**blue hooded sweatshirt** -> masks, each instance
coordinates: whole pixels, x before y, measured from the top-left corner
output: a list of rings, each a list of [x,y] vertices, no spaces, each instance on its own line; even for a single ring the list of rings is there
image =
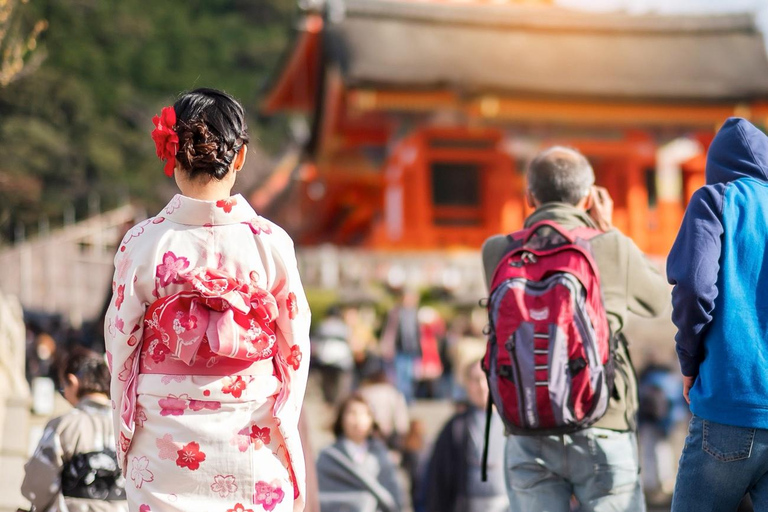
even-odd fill
[[[698,376],[690,393],[691,411],[702,418],[728,425],[768,429],[768,137],[745,119],[730,118],[716,135],[708,152],[706,168],[706,184],[694,194],[687,208],[683,222],[667,262],[667,277],[674,288],[672,293],[673,309],[672,319],[678,329],[676,342],[682,373],[687,376]]]

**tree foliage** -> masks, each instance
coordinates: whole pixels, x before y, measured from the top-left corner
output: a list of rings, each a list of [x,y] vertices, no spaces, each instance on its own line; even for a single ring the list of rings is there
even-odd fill
[[[296,0],[189,0],[182,2],[131,0],[34,0],[25,6],[23,20],[31,34],[35,29],[34,20],[47,19],[49,28],[39,36],[39,44],[48,56],[37,71],[0,89],[0,237],[8,238],[15,223],[35,223],[41,214],[60,219],[65,209],[74,205],[80,215],[87,210],[89,197],[98,196],[104,209],[115,205],[129,197],[138,198],[151,207],[158,206],[163,174],[150,137],[151,117],[183,91],[202,86],[224,89],[240,99],[252,116],[256,111],[261,87],[288,43]],[[259,138],[254,122],[251,131]]]
[[[5,86],[37,68],[44,57],[44,52],[35,52],[37,45],[37,40],[40,35],[47,27],[47,21],[38,19],[29,30],[21,20],[22,11],[20,7],[29,0],[0,0],[0,87]]]

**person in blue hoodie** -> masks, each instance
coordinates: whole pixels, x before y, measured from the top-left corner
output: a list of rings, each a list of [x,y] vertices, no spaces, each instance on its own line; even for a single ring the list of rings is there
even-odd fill
[[[674,286],[672,319],[677,327],[676,346],[684,381],[683,392],[693,414],[680,462],[672,504],[672,512],[734,511],[745,494],[750,494],[756,511],[768,511],[768,136],[744,119],[730,118],[719,130],[708,152],[705,185],[694,193],[667,262],[668,280]]]

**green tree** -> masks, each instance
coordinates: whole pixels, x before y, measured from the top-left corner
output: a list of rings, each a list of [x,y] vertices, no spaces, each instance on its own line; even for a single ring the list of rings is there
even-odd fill
[[[148,2],[144,0],[36,0],[28,5],[28,19],[47,19],[49,27],[39,38],[39,45],[48,54],[38,71],[0,89],[0,171],[25,177],[28,192],[7,198],[0,179],[0,201],[13,200],[13,209],[9,219],[0,219],[0,237],[9,237],[14,223],[34,224],[41,214],[60,219],[65,209],[74,204],[80,217],[88,210],[88,198],[97,193],[104,208],[115,206],[128,197],[141,200],[150,209],[158,208],[163,192],[162,163],[157,160],[149,133],[152,129],[151,118],[165,105],[172,103],[179,92],[203,86],[225,89],[240,99],[252,115],[258,106],[260,87],[274,68],[291,35],[291,21],[295,12],[295,0],[190,0],[183,2]],[[252,141],[261,138],[257,125],[251,121]]]

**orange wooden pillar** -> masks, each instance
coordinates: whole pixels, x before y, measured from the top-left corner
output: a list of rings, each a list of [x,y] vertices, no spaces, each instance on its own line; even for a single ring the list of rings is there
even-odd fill
[[[526,185],[524,176],[516,172],[512,168],[513,174],[509,177],[510,188],[508,192],[501,208],[500,225],[500,232],[505,233],[510,233],[518,230],[523,227],[524,219],[530,212],[525,199]]]
[[[648,192],[646,188],[643,164],[636,157],[632,156],[626,161],[626,201],[628,216],[628,234],[642,250],[648,251]]]
[[[623,232],[628,234],[629,226],[629,218],[627,204],[626,183],[625,168],[616,159],[606,159],[601,162],[596,184],[605,187],[608,191],[614,202],[613,225]]]
[[[683,178],[683,199],[686,207],[694,192],[706,184],[705,168],[706,166],[706,155],[699,155],[682,164]]]

